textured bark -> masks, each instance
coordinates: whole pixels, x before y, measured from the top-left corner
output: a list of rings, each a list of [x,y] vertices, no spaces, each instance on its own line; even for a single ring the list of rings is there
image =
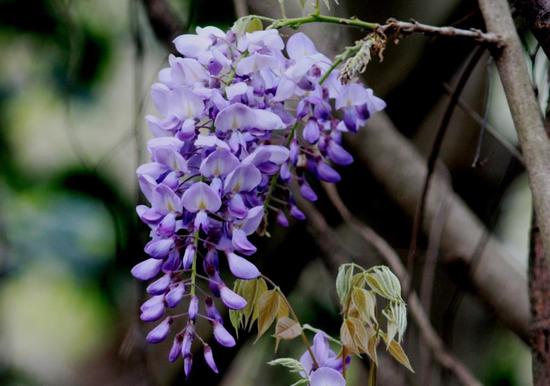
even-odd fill
[[[547,137],[544,126],[541,112],[532,87],[523,49],[520,41],[506,0],[478,0],[488,31],[503,36],[504,48],[492,51],[511,112],[514,124],[524,158],[536,214],[539,222],[540,233],[546,259],[550,259],[550,142]]]

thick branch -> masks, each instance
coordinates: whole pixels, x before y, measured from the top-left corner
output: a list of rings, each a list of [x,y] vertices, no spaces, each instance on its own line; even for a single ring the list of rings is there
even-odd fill
[[[502,50],[493,50],[493,54],[505,92],[519,140],[527,171],[536,214],[539,224],[545,257],[550,260],[550,142],[547,137],[544,126],[541,112],[533,91],[522,47],[506,0],[479,0],[480,7],[486,24],[489,31],[502,35],[505,45]]]
[[[424,343],[433,353],[435,358],[440,365],[452,372],[463,385],[482,385],[471,373],[466,366],[444,347],[444,345],[423,309],[417,294],[413,290],[407,300],[411,316],[417,325]],[[362,238],[364,242],[374,247],[384,260],[396,274],[405,287],[409,281],[408,274],[399,257],[389,244],[373,230],[365,224],[359,222],[353,217],[333,190],[329,191],[332,200],[347,224]],[[300,200],[300,206],[307,214],[310,226],[324,253],[326,258],[330,259],[333,267],[350,261],[343,256],[341,240],[329,226],[321,213],[312,205]],[[365,264],[364,256],[357,256],[359,264]]]
[[[550,58],[550,0],[515,0],[513,3],[517,11],[525,20],[538,41],[541,47],[544,51],[547,57]]]
[[[500,320],[527,342],[528,336],[528,327],[529,313],[526,275],[523,267],[493,238],[488,236],[488,232],[467,206],[452,190],[447,181],[436,173],[433,177],[428,194],[424,219],[422,226],[427,235],[443,201],[448,200],[448,217],[444,223],[441,238],[441,248],[446,262],[459,262],[470,268],[470,279],[475,290]],[[385,114],[379,113],[371,118],[367,124],[350,143],[362,161],[408,215],[413,218],[422,190],[422,184],[427,172],[425,161],[411,144],[398,132]],[[477,254],[478,245],[485,240],[484,248]]]

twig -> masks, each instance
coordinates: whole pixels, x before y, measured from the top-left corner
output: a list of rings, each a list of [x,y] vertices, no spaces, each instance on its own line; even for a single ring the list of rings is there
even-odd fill
[[[463,97],[458,98],[458,107],[464,112],[473,120],[478,124],[486,129],[493,137],[498,142],[518,161],[522,164],[524,164],[523,156],[515,146],[511,143],[489,122],[485,122],[484,118],[467,104]],[[443,86],[446,93],[450,95],[452,91],[451,87],[447,84],[444,84]]]
[[[247,0],[233,0],[234,8],[235,8],[235,12],[238,18],[244,17],[248,15],[249,14],[248,5],[246,1]]]
[[[466,85],[467,82],[481,57],[484,51],[483,47],[478,47],[468,62],[461,74],[455,89],[452,94],[448,105],[436,134],[427,162],[427,173],[425,178],[421,195],[414,220],[410,246],[407,258],[407,267],[411,275],[411,279],[414,280],[414,262],[419,234],[423,223],[428,192],[430,183],[443,142],[446,133],[459,98]]]
[[[286,18],[280,19],[271,24],[270,28],[282,28],[284,27],[297,28],[304,24],[315,23],[322,23],[339,24],[345,26],[358,28],[372,31],[376,31],[385,35],[389,38],[399,39],[401,37],[415,33],[420,33],[431,36],[436,35],[446,37],[459,37],[471,39],[477,43],[500,47],[502,42],[499,35],[492,33],[487,33],[474,29],[469,30],[446,26],[440,27],[423,24],[416,21],[407,22],[390,19],[384,24],[370,22],[364,21],[354,17],[347,18],[325,15],[315,13],[307,16],[294,18]]]
[[[424,311],[416,293],[413,290],[407,300],[411,315],[418,327],[425,344],[431,349],[437,361],[445,368],[452,372],[463,385],[481,385],[465,366],[452,354],[447,351]],[[351,213],[340,198],[336,190],[333,185],[323,184],[331,201],[347,224],[365,240],[369,244],[373,246],[391,268],[404,286],[408,286],[409,278],[405,267],[401,262],[400,258],[387,242],[372,229],[365,224],[357,220]],[[301,208],[308,214],[308,219],[313,220],[313,226],[322,229],[334,232],[327,224],[323,216],[313,205],[300,202]]]

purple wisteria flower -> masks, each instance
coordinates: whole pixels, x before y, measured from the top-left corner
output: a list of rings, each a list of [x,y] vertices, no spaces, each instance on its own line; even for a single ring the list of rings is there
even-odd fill
[[[150,297],[141,307],[141,320],[148,322],[159,322],[146,337],[150,343],[162,342],[172,331],[175,335],[169,355],[170,362],[182,357],[186,375],[191,371],[195,342],[203,344],[203,356],[212,370],[218,371],[211,348],[197,333],[195,325],[200,319],[207,320],[219,345],[231,347],[236,344],[216,307],[221,305],[236,310],[244,308],[247,302],[222,280],[220,270],[225,266],[237,278],[247,280],[258,278],[261,273],[249,257],[257,251],[251,236],[265,229],[268,210],[273,210],[277,223],[288,227],[288,215],[302,221],[306,216],[298,208],[288,186],[293,179],[300,186],[299,193],[307,200],[314,201],[318,198],[311,184],[315,180],[338,182],[340,178],[336,165],[348,165],[354,160],[342,145],[342,133],[357,131],[372,114],[384,108],[384,102],[359,83],[340,84],[337,68],[327,75],[332,61],[317,51],[312,41],[303,33],[296,33],[285,43],[276,29],[244,33],[207,27],[175,38],[174,43],[181,56],[170,55],[168,67],[159,72],[159,81],[151,87],[151,97],[160,116],[147,115],[146,120],[154,138],[147,143],[151,161],[137,168],[139,185],[149,204],[137,206],[138,217],[152,229],[144,252],[150,257],[133,267],[132,273],[138,280],[151,281],[146,290]],[[321,335],[315,339],[324,366],[311,372],[312,384],[321,385],[316,379],[327,379],[340,371]]]
[[[316,368],[309,352],[307,351],[301,356],[300,361],[307,374],[302,374],[302,377],[310,379],[310,386],[344,386],[346,383],[342,373],[344,366],[344,362],[341,357],[337,357],[336,353],[330,348],[326,334],[323,332],[316,332],[311,349],[319,366]],[[348,356],[345,361],[347,366],[350,359]]]

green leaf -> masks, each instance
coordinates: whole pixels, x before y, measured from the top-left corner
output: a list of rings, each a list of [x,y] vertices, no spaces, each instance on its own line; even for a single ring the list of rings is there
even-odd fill
[[[288,368],[290,372],[295,373],[306,372],[304,368],[301,363],[297,360],[293,358],[279,358],[268,362],[268,365],[275,366],[275,365],[279,365]]]
[[[263,30],[263,25],[262,21],[259,18],[255,17],[251,17],[246,27],[246,32],[250,32],[259,31]]]
[[[353,275],[354,266],[350,264],[344,264],[339,267],[337,276],[336,281],[336,290],[343,310],[347,302],[351,286]]]
[[[235,331],[238,338],[238,331],[241,325],[242,320],[243,318],[243,314],[241,310],[229,310],[229,316],[231,324]]]
[[[247,32],[252,32],[260,30],[263,30],[263,24],[259,18],[249,15],[250,16],[245,16],[238,19],[233,25],[231,29],[239,36],[243,35]]]
[[[399,280],[387,266],[375,266],[368,270],[365,274],[367,283],[372,290],[377,294],[391,301],[398,301],[402,302],[401,293],[401,286]]]
[[[383,310],[382,309],[382,314],[386,317],[387,321],[387,347],[397,334],[397,341],[401,342],[406,329],[407,323],[407,317],[406,304],[403,302],[392,302]]]

